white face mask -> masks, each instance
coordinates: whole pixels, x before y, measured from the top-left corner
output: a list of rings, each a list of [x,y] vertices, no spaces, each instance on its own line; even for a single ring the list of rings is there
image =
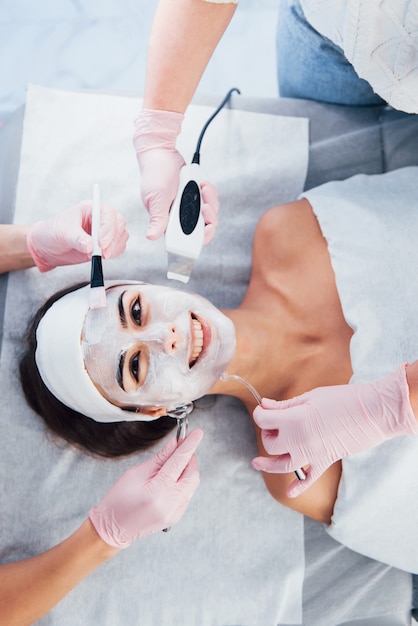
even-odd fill
[[[86,369],[90,377],[102,395],[112,403],[121,406],[147,405],[160,406],[170,409],[177,405],[197,399],[209,391],[231,360],[235,351],[235,330],[231,321],[203,297],[167,287],[145,284],[123,284],[107,288],[107,308],[87,312],[82,334],[82,347]]]

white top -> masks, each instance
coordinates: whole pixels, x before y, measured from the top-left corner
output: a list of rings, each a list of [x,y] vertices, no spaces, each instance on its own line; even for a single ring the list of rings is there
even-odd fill
[[[418,113],[418,3],[408,0],[397,0],[393,2],[383,2],[379,0],[301,0],[301,4],[306,17],[313,27],[340,47],[360,77],[368,81],[376,93],[393,107],[411,113]]]
[[[395,370],[401,362],[412,362],[418,358],[418,283],[415,272],[418,265],[416,187],[418,167],[407,167],[385,174],[371,176],[359,175],[343,181],[327,183],[303,194],[310,202],[327,242],[345,319],[354,331],[350,344],[350,354],[353,372],[352,382],[374,381]],[[343,470],[329,534],[339,542],[364,555],[406,571],[418,573],[418,544],[414,539],[418,522],[418,500],[415,496],[418,471],[418,435],[395,437],[376,447],[343,460]]]
[[[418,4],[412,0],[401,0],[383,2],[379,0],[300,0],[306,19],[316,30],[339,46],[360,77],[368,81],[375,92],[394,108],[410,113],[418,113]],[[205,0],[212,2],[231,2],[238,3],[239,0]]]

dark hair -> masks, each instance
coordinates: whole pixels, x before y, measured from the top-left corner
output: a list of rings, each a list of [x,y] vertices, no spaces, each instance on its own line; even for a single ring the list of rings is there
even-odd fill
[[[36,342],[36,330],[42,317],[55,301],[67,294],[88,284],[83,283],[61,290],[50,297],[34,316],[29,326],[26,338],[26,349],[20,360],[19,367],[21,384],[26,399],[30,407],[39,415],[50,430],[68,442],[81,448],[90,453],[104,457],[118,457],[131,454],[137,451],[147,449],[173,429],[176,423],[173,418],[165,416],[150,422],[136,421],[100,423],[68,407],[58,400],[49,390],[44,383],[40,375],[35,360]]]

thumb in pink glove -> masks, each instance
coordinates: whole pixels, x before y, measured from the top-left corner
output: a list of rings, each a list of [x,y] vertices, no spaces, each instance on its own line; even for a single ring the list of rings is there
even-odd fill
[[[170,439],[161,451],[145,462],[137,465],[126,471],[110,490],[99,504],[90,510],[89,517],[99,536],[109,545],[116,548],[126,548],[134,540],[167,528],[178,522],[182,516],[199,483],[199,471],[194,453],[203,436],[203,431],[195,428],[178,447],[175,438]]]
[[[262,430],[262,442],[268,454],[277,455],[277,458],[256,457],[253,461],[253,468],[273,473],[289,473],[301,467],[309,465],[306,481],[294,480],[287,489],[288,497],[296,497],[302,493],[323,474],[325,470],[335,462],[345,457],[371,448],[388,439],[401,435],[418,433],[418,425],[409,401],[409,393],[404,364],[393,373],[374,383],[333,386],[317,388],[292,399],[278,402],[264,398],[261,405],[255,409],[253,416],[256,423]]]
[[[180,169],[185,165],[184,159],[176,148],[176,139],[180,132],[184,115],[177,112],[143,109],[134,122],[135,132],[133,141],[141,174],[141,195],[146,209],[150,215],[150,222],[146,236],[150,239],[156,239],[164,233],[167,227],[169,211],[177,193]],[[203,199],[202,214],[205,221],[205,244],[210,241],[216,229],[218,218],[219,203],[216,190],[206,181],[201,186]]]
[[[80,263],[88,261],[91,257],[93,246],[91,231],[92,203],[85,201],[63,211],[52,218],[37,222],[31,226],[27,236],[27,245],[36,265],[41,272],[46,272],[60,266]],[[119,212],[108,206],[102,204],[99,240],[104,258],[111,258],[119,255],[124,251],[129,236],[125,227],[125,220]]]

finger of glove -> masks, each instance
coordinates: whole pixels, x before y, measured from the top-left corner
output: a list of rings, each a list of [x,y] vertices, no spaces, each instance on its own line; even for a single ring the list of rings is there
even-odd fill
[[[219,211],[220,206],[218,193],[215,187],[208,182],[209,181],[205,181],[200,184],[203,204],[211,208],[211,209],[216,216]]]
[[[267,453],[276,456],[290,453],[288,439],[283,431],[281,432],[276,429],[267,430],[269,429],[263,429],[261,432],[261,437],[263,445]]]
[[[155,240],[162,236],[165,232],[167,227],[168,220],[168,216],[156,215],[152,215],[149,222],[148,229],[145,237],[151,240]]]
[[[290,498],[295,498],[303,493],[322,475],[326,468],[322,470],[310,468],[306,472],[307,476],[305,480],[301,481],[297,479],[290,484],[287,489],[287,496]]]
[[[176,485],[178,490],[177,494],[179,503],[170,520],[170,525],[174,525],[180,520],[187,508],[192,498],[200,483],[200,478],[197,460],[194,454]]]
[[[68,248],[75,250],[87,256],[83,259],[73,260],[68,259],[68,262],[80,262],[87,260],[93,249],[93,244],[91,236],[91,222],[92,204],[88,201],[82,201],[76,205],[67,209],[55,217],[54,222],[55,239],[57,243],[61,242],[61,245],[66,244]]]
[[[104,205],[101,211],[101,220],[99,240],[102,252],[104,258],[112,258],[118,256],[124,252],[129,235],[126,229],[126,222],[123,216],[115,209]]]
[[[214,224],[206,224],[204,228],[204,245],[207,245],[213,238],[215,234],[216,228]]]
[[[103,258],[107,259],[110,258],[115,258],[121,255],[126,249],[126,245],[129,238],[129,234],[126,230],[122,230],[117,236],[116,234],[114,241],[112,241],[108,247],[102,249],[103,254]]]
[[[146,237],[150,239],[156,239],[164,233],[167,227],[169,212],[177,191],[178,183],[178,172],[175,172],[175,177],[171,177],[164,188],[158,187],[151,187],[149,192],[143,194],[143,199],[145,207],[150,215],[150,221]],[[143,189],[145,189],[145,182]]]
[[[160,469],[170,455],[176,448],[176,442],[175,438],[171,438],[159,452],[152,457],[141,463],[138,463],[125,471],[120,477],[110,490],[109,493],[118,491],[120,495],[130,493],[132,497],[136,494],[141,495],[143,485],[147,483],[157,475]]]
[[[200,482],[200,476],[198,464],[197,459],[195,455],[193,455],[180,476],[177,483],[181,490],[182,494],[187,494],[189,498],[191,497],[197,488]]]
[[[291,459],[290,455],[287,454],[280,457],[272,458],[264,457],[262,456],[256,457],[252,460],[252,464],[253,468],[260,471],[264,471],[268,473],[275,473],[284,474],[289,473],[300,467]]]
[[[63,211],[51,219],[38,224],[44,226],[44,235],[53,251],[61,246],[61,250],[64,246],[69,250],[73,249],[85,254],[92,250],[92,242],[89,232],[85,227],[85,220],[86,204],[88,209],[89,203],[82,202]]]
[[[93,242],[91,236],[81,230],[78,234],[75,240],[72,241],[73,248],[84,256],[82,259],[78,257],[78,260],[69,258],[70,263],[77,263],[85,261],[89,259],[93,251]],[[68,244],[71,244],[71,241],[66,240]]]
[[[203,436],[203,431],[200,429],[195,429],[185,438],[162,467],[158,476],[164,480],[168,478],[172,481],[177,482],[182,475],[185,469],[192,457]]]
[[[177,448],[177,441],[175,437],[171,437],[166,443],[163,448],[149,460],[153,462],[153,466],[156,471],[160,470],[171,456]]]
[[[207,204],[203,204],[202,209],[202,214],[204,221],[206,225],[212,225],[216,228],[218,224],[218,216],[216,211],[211,206]]]
[[[202,208],[202,215],[205,223],[204,236],[204,245],[207,245],[212,239],[215,233],[218,222],[219,202],[217,190],[207,182],[201,184],[202,199],[203,203]]]
[[[91,235],[84,230],[79,222],[75,221],[69,224],[63,222],[57,224],[59,232],[59,238],[62,244],[65,242],[66,246],[86,256],[83,260],[87,260],[93,249],[93,243]],[[75,260],[71,262],[80,262],[80,260],[76,261]]]
[[[179,522],[183,516],[190,502],[191,497],[190,499],[184,500],[173,513],[171,518],[169,522],[169,527],[173,526]]]
[[[282,410],[302,405],[306,402],[306,393],[289,399],[278,401],[272,399],[266,398],[262,398],[261,404],[262,408],[269,410],[275,409]]]
[[[253,413],[253,417],[255,422],[261,429],[265,430],[276,431],[285,427],[294,425],[298,419],[303,419],[309,407],[304,398],[298,397],[291,400],[287,400],[278,402],[269,400],[268,402],[264,402],[264,398],[261,404],[256,407]]]
[[[204,233],[204,244],[207,245],[212,239],[215,233],[218,222],[218,218],[217,214],[213,208],[205,204],[202,208],[202,216],[205,224]]]
[[[142,175],[141,180],[141,194],[144,205],[150,216],[150,223],[146,236],[150,239],[155,239],[161,236],[165,232],[168,220],[169,211],[177,192],[179,181],[179,172],[184,163],[182,155],[175,150],[169,150],[160,149],[156,150],[150,150],[139,156],[138,160]]]
[[[277,435],[278,427],[278,420],[279,412],[278,410],[266,409],[262,405],[258,405],[253,412],[253,418],[255,422],[261,429],[266,430],[275,431]]]
[[[73,220],[74,218],[74,214],[78,212],[79,216],[80,216],[82,228],[88,233],[91,234],[91,230],[92,212],[93,204],[91,200],[86,200],[80,202],[66,211],[73,214]]]
[[[125,249],[129,235],[126,230],[126,222],[123,216],[115,209],[107,205],[100,205],[100,219],[99,244],[104,258],[110,258],[120,255]],[[87,234],[91,248],[90,253],[93,249],[93,242],[90,236],[91,231],[92,211],[92,202],[80,202],[75,208],[77,207],[82,217],[82,227]]]
[[[42,271],[46,271],[60,265],[66,265],[80,263],[88,260],[93,247],[91,237],[79,227],[60,220],[48,221],[39,224],[32,234],[32,248],[30,248],[32,255],[36,254],[37,258],[35,261]]]
[[[108,493],[118,494],[119,498],[123,494],[127,495],[129,492],[132,496],[137,493],[140,496],[143,485],[154,478],[170,457],[177,448],[177,442],[175,437],[169,439],[162,449],[147,461],[137,464],[125,471]]]

